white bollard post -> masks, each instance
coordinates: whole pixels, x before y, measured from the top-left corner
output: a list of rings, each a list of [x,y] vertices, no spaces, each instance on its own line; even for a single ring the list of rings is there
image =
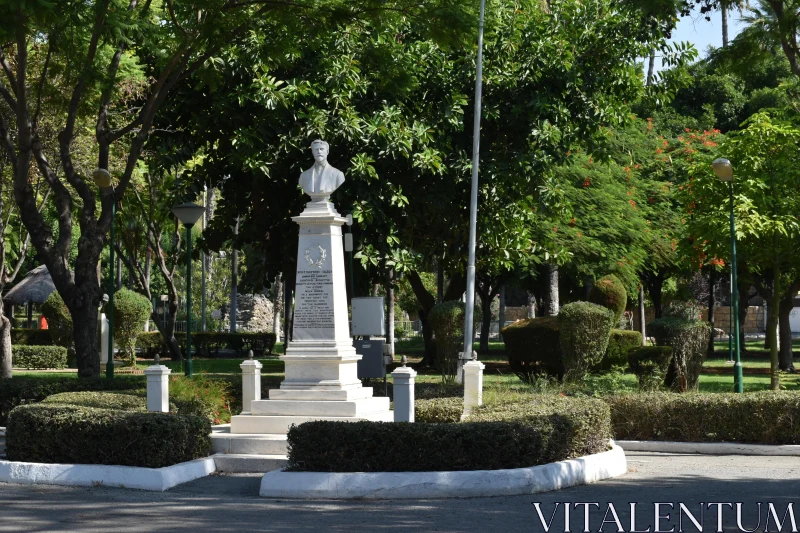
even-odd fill
[[[253,359],[253,353],[251,349],[248,353],[248,359],[243,362],[240,366],[242,370],[243,409],[241,415],[247,415],[251,414],[251,402],[261,400],[261,368],[264,366],[258,361]]]
[[[147,410],[153,412],[169,412],[169,391],[168,378],[171,371],[168,367],[159,364],[148,367],[144,372],[147,377]]]
[[[482,405],[482,389],[484,364],[476,360],[471,360],[464,365],[464,414],[468,415],[472,408]]]
[[[104,312],[101,315],[101,359],[100,361],[101,365],[105,365],[108,361],[108,338],[109,332],[108,321]]]
[[[394,402],[394,422],[414,422],[414,387],[416,372],[411,367],[401,366],[391,373],[393,380]],[[405,355],[403,363],[405,365]]]

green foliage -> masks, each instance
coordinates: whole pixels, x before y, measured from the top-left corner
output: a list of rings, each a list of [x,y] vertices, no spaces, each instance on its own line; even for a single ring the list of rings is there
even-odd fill
[[[276,342],[276,334],[269,332],[246,332],[240,333],[218,332],[198,332],[192,334],[192,344],[201,356],[213,358],[219,357],[221,349],[235,350],[239,356],[245,355],[248,350],[253,350],[255,357],[271,354]],[[185,341],[185,336],[178,341]]]
[[[67,367],[67,349],[61,346],[42,346],[12,345],[12,358],[14,366],[19,368],[36,369],[60,369]]]
[[[800,395],[793,392],[764,391],[752,393],[721,393],[711,394],[693,393],[677,395],[670,393],[631,394],[605,398],[611,409],[614,435],[615,439],[691,442],[729,442],[778,445],[800,444]]]
[[[157,353],[161,356],[168,353],[168,348],[160,331],[150,331],[146,332],[142,331],[137,334],[135,345],[135,348],[143,352],[141,355],[146,358],[153,359]]]
[[[541,396],[535,403],[500,404],[476,409],[468,421],[461,423],[447,423],[311,422],[292,427],[289,432],[289,471],[354,472],[407,471],[449,471],[518,468],[548,463],[605,451],[611,434],[609,410],[606,404],[596,399]]]
[[[558,322],[561,352],[566,377],[571,381],[576,381],[582,378],[590,367],[599,363],[606,351],[611,329],[614,324],[614,313],[610,310],[599,305],[587,302],[574,302],[562,307],[557,318]]]
[[[200,416],[205,418],[214,424],[230,423],[231,411],[231,390],[227,381],[212,379],[203,375],[197,375],[190,378],[183,376],[173,376],[169,377],[170,401],[174,403],[179,414]]]
[[[653,336],[658,346],[668,346],[672,348],[673,356],[666,378],[665,385],[675,390],[683,392],[697,389],[701,368],[707,352],[708,344],[711,333],[710,323],[697,320],[692,321],[677,317],[665,317],[654,321],[647,325],[648,336]]]
[[[611,310],[614,314],[614,324],[618,323],[627,306],[627,292],[624,286],[617,276],[612,274],[604,276],[596,281],[590,292],[589,301],[607,308]]]
[[[671,347],[667,346],[646,346],[632,349],[628,353],[628,363],[633,373],[637,376],[638,380],[639,389],[645,391],[651,391],[658,390],[663,383],[672,360],[673,351]]]
[[[414,403],[415,417],[415,422],[420,423],[452,423],[459,422],[464,409],[462,397],[450,397],[446,398],[433,398],[425,400],[416,399]]]
[[[101,409],[77,406],[38,404],[17,407],[9,414],[7,430],[7,456],[13,461],[72,464],[105,464],[159,468],[207,456],[211,453],[211,426],[207,419],[198,416]]]
[[[135,366],[136,362],[135,348],[137,337],[144,329],[144,325],[151,315],[152,303],[144,296],[136,292],[123,288],[114,294],[114,340],[121,348],[131,366]]]
[[[625,367],[628,363],[628,355],[629,351],[642,346],[642,336],[640,332],[628,330],[612,329],[610,333],[608,345],[605,353],[599,365],[599,369],[604,370],[608,370],[615,366]]]
[[[503,339],[505,344],[509,364],[512,370],[523,382],[530,383],[540,375],[557,376],[560,380],[565,372],[561,355],[559,329],[557,317],[539,317],[515,322],[502,330]]]
[[[54,291],[45,301],[42,306],[42,312],[48,322],[48,328],[54,344],[68,348],[73,345],[73,325],[70,312],[60,295],[58,291]]]
[[[11,341],[12,345],[45,346],[53,345],[54,343],[50,328],[46,330],[39,329],[13,328],[11,331]]]
[[[663,310],[663,317],[672,317],[690,321],[696,321],[701,319],[701,305],[697,302],[693,300],[680,301],[676,300],[668,303]]]
[[[397,305],[404,311],[412,316],[417,315],[422,306],[418,300],[408,280],[405,277],[400,280],[395,294],[397,295]],[[426,290],[436,299],[438,292],[436,274],[427,272],[418,272],[419,276]]]
[[[102,378],[93,379],[57,378],[46,378],[18,376],[10,380],[5,380],[0,388],[0,426],[5,426],[9,412],[16,406],[42,401],[49,396],[63,392],[90,391],[130,391],[145,388],[144,376],[116,376],[113,381]]]
[[[117,393],[97,391],[85,391],[83,392],[69,392],[54,394],[42,400],[41,404],[52,405],[69,405],[94,408],[127,411],[147,411],[146,397],[141,394],[133,394]]]
[[[429,322],[435,337],[437,352],[437,363],[444,383],[453,383],[456,378],[458,355],[463,350],[464,336],[465,303],[457,301],[448,301],[434,306],[429,315]],[[480,322],[482,313],[479,307],[475,307],[473,317],[473,329]]]

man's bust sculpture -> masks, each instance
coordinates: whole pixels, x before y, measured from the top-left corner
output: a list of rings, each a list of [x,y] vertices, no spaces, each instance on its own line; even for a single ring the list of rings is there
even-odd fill
[[[316,140],[311,143],[311,148],[315,161],[314,165],[310,169],[303,171],[299,179],[299,184],[303,189],[305,193],[311,196],[329,195],[337,189],[345,180],[344,175],[341,171],[328,164],[327,159],[329,147],[328,143],[322,140]]]

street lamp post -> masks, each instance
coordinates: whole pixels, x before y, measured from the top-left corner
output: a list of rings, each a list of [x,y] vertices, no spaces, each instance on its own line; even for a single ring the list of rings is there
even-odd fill
[[[186,307],[187,311],[186,328],[186,362],[185,375],[190,378],[193,374],[192,369],[191,344],[191,279],[191,229],[204,213],[204,206],[199,205],[189,202],[172,207],[172,211],[186,228],[187,236],[187,270],[186,279],[187,295],[186,299],[187,303]]]
[[[92,176],[95,183],[100,189],[110,189],[111,198],[112,202],[109,247],[108,314],[108,355],[106,369],[106,377],[110,379],[114,378],[114,303],[115,281],[115,225],[116,205],[115,192],[110,173],[105,169],[99,168],[94,170]]]
[[[722,181],[728,183],[729,189],[730,229],[731,259],[731,294],[733,325],[733,338],[730,347],[734,356],[734,390],[738,393],[743,393],[743,370],[740,355],[740,331],[738,307],[737,267],[736,236],[734,210],[733,179],[733,169],[729,160],[720,158],[713,161],[712,167],[717,177]]]

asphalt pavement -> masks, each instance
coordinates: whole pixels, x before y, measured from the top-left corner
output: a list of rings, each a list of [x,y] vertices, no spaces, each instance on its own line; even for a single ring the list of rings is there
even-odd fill
[[[260,475],[214,475],[159,493],[102,487],[80,488],[50,486],[0,484],[0,532],[55,532],[72,531],[104,533],[173,532],[315,531],[320,532],[393,531],[483,532],[602,531],[674,531],[741,531],[737,522],[737,502],[740,510],[742,529],[778,531],[773,516],[783,523],[783,531],[797,531],[800,524],[800,457],[711,456],[633,452],[628,454],[629,472],[618,478],[548,493],[509,497],[433,500],[353,501],[294,501],[259,498]],[[637,517],[633,528],[630,522],[632,510]],[[585,523],[585,512],[589,510],[589,528]]]

